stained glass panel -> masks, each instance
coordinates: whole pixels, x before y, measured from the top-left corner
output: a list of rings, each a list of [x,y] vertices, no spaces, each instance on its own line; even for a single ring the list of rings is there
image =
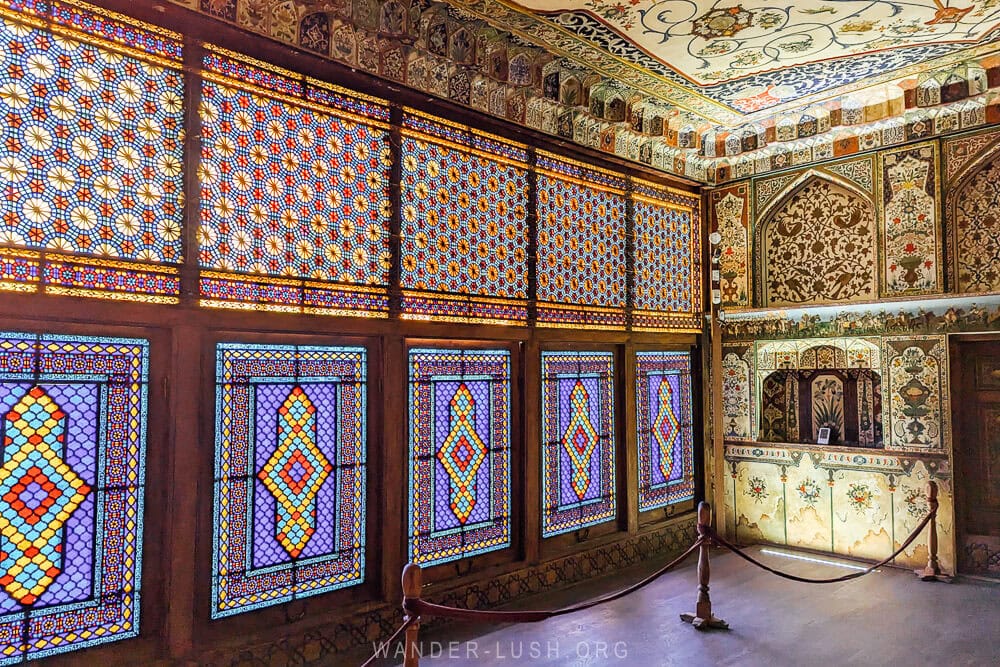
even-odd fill
[[[201,223],[198,231],[202,305],[338,315],[386,316],[389,257],[388,227],[391,213],[388,188],[391,164],[386,119],[387,108],[368,98],[352,98],[346,93],[229,53],[214,52],[206,56],[201,111],[202,158],[198,169],[201,186]]]
[[[183,79],[180,70],[180,43],[176,35],[102,12],[59,3],[28,3],[27,12],[12,11],[4,1],[0,6],[0,187],[5,194],[0,209],[0,289],[173,303],[180,291],[176,265],[182,261],[181,224]],[[46,21],[30,12],[48,16]]]
[[[409,354],[410,560],[423,565],[446,562],[510,546],[510,388],[511,358],[508,350],[414,349]]]
[[[461,126],[433,121],[413,111],[404,116],[401,177],[403,317],[516,324],[527,320],[527,154],[526,147]]]
[[[148,344],[146,340],[0,333],[0,427],[3,431],[3,458],[0,473],[0,664],[13,664],[138,635],[139,626],[148,362]]]
[[[644,511],[694,498],[693,458],[694,448],[692,416],[691,356],[689,352],[636,352],[636,406],[639,471],[639,509]]]
[[[214,558],[212,618],[218,618],[359,584],[364,579],[365,555],[366,421],[366,387],[367,357],[364,347],[320,347],[221,343],[217,345],[216,436]]]
[[[632,325],[634,330],[699,329],[702,297],[699,201],[696,196],[637,179],[634,183],[633,200],[634,235],[634,268]]]
[[[610,352],[542,352],[542,412],[543,536],[548,537],[610,520],[616,516],[616,503],[614,405],[614,355]]]
[[[626,283],[626,218],[625,179],[618,174],[559,159],[553,155],[539,151],[537,161],[537,299],[537,317],[539,326],[556,326],[618,329],[625,327]]]

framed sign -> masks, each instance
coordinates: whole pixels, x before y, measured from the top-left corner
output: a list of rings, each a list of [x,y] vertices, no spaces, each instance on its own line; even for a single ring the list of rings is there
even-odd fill
[[[830,437],[830,433],[831,429],[828,427],[822,427],[818,429],[817,440],[817,444],[829,444]]]

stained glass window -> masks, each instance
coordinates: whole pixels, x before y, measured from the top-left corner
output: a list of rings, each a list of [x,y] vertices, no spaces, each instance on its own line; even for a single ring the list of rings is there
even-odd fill
[[[511,358],[508,350],[414,349],[409,354],[410,560],[420,564],[441,563],[510,546],[510,389]]]
[[[366,350],[361,347],[320,347],[221,343],[217,345],[216,435],[214,561],[212,617],[217,618],[314,595],[359,583],[364,579],[365,557],[366,424]]]
[[[636,352],[636,406],[639,471],[639,509],[643,511],[691,499],[694,495],[693,460],[694,449],[692,417],[691,357],[690,352]]]
[[[158,302],[176,302],[179,289],[177,266],[181,261],[182,112],[183,80],[180,70],[180,44],[176,35],[97,10],[91,11],[62,3],[25,2],[23,14],[0,6],[0,185],[4,195],[0,208],[0,289]]]
[[[444,320],[508,323],[523,322],[527,320],[527,152],[524,146],[456,125],[437,122],[411,111],[404,116],[401,183],[403,316]]]
[[[702,297],[700,255],[701,251],[699,207],[699,200],[696,196],[652,183],[635,179],[633,192],[634,246],[634,269],[632,325],[634,330],[699,329]]]
[[[559,159],[553,155],[539,151],[537,161],[537,317],[539,326],[554,326],[600,328],[624,328],[626,297],[626,219],[625,178],[614,173]]]
[[[615,474],[614,383],[615,361],[612,352],[554,352],[542,352],[542,405],[543,536],[548,537],[610,520],[616,516]]]
[[[146,340],[0,333],[0,407],[3,435],[3,458],[0,475],[0,664],[12,664],[138,635],[139,627],[148,359],[148,344]]]
[[[202,158],[198,169],[201,186],[201,223],[198,231],[202,305],[338,315],[386,316],[388,275],[390,266],[388,228],[391,212],[388,189],[391,161],[388,139],[388,108],[372,99],[350,96],[348,92],[225,52],[213,52],[205,56],[201,108]]]

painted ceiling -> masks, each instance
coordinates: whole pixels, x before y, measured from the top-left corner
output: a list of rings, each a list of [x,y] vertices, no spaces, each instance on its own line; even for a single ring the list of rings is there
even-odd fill
[[[448,0],[449,4],[505,30],[660,97],[718,124],[736,125],[758,115],[817,101],[848,91],[920,73],[996,50],[1000,31],[1000,0],[867,0],[747,1],[661,0]]]

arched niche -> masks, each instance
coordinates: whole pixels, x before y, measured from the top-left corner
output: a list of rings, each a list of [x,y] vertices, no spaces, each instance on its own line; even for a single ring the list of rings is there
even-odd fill
[[[962,293],[991,292],[1000,291],[1000,146],[973,164],[955,180],[948,193],[947,206],[949,216],[953,257],[952,280],[955,290]]]
[[[877,368],[870,365],[870,356],[864,353],[865,341],[838,341],[833,344],[822,344],[807,346],[800,342],[796,350],[765,352],[774,358],[773,368],[761,371],[758,440],[770,442],[817,442],[820,428],[830,428],[830,445],[880,448],[884,446],[883,427],[882,380]]]
[[[758,303],[763,306],[796,305],[815,303],[873,300],[878,297],[878,240],[875,205],[869,194],[844,181],[837,180],[822,172],[810,171],[795,181],[763,213],[755,234],[755,253],[759,282],[757,286]]]

